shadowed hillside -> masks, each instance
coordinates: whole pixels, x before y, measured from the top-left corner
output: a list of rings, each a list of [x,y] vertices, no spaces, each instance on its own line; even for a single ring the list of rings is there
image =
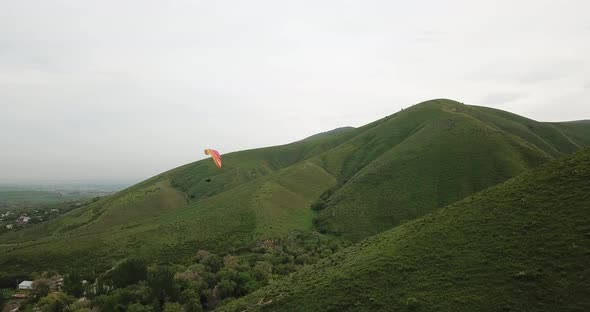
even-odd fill
[[[250,295],[219,309],[223,311],[504,311],[587,311],[590,307],[590,273],[587,265],[590,261],[590,149],[586,149],[572,156],[550,163],[418,219],[361,242]]]

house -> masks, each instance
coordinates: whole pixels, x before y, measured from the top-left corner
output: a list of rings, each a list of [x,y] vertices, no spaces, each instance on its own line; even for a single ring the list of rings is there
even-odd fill
[[[21,281],[23,282],[19,283],[18,288],[20,290],[31,290],[33,287],[33,282],[31,281]]]
[[[13,229],[13,225],[11,224],[7,224],[6,227],[6,229],[10,229],[9,230]]]
[[[29,222],[31,218],[25,215],[21,215],[16,221],[18,225],[22,225],[20,226],[27,224]]]

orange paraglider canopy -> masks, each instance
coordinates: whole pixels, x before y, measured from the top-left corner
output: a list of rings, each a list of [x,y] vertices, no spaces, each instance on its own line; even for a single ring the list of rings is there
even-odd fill
[[[213,159],[217,167],[220,169],[221,167],[222,162],[221,161],[221,157],[218,151],[213,149],[205,149],[204,152],[207,155],[211,156]]]

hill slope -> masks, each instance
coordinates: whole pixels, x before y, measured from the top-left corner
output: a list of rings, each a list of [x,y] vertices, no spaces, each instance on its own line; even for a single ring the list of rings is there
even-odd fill
[[[550,163],[411,222],[361,242],[320,262],[224,307],[220,311],[447,311],[587,311],[590,307],[590,272],[587,267],[590,262],[590,149],[586,149],[572,156]]]
[[[326,204],[327,208],[320,212],[316,225],[324,231],[343,235],[352,239],[360,239],[382,231],[430,212],[434,208],[444,206],[517,175],[546,161],[574,151],[584,144],[566,136],[550,124],[542,123],[509,113],[484,107],[470,106],[447,100],[436,100],[419,104],[387,118],[384,122],[362,133],[327,153],[313,158],[341,180],[341,186],[335,190]],[[585,137],[579,128],[573,131]]]
[[[252,246],[264,239],[283,236],[294,230],[311,231],[314,218],[318,229],[352,239],[360,239],[383,231],[505,180],[585,145],[587,125],[563,126],[538,122],[497,110],[465,105],[450,100],[436,100],[426,102],[359,128],[345,128],[315,136],[287,145],[223,154],[223,170],[218,170],[209,158],[171,170],[118,193],[32,229],[0,236],[0,266],[2,270],[27,272],[47,268],[92,267],[97,271],[107,268],[115,261],[132,254],[156,261],[175,261],[188,258],[199,248],[221,253],[235,251]],[[324,208],[317,213],[308,208],[326,189]]]
[[[205,248],[216,251],[238,248],[245,242],[252,243],[263,237],[282,235],[294,229],[311,229],[312,212],[308,207],[321,191],[335,183],[334,178],[318,166],[301,161],[331,147],[351,134],[342,133],[308,141],[302,141],[282,146],[245,151],[223,155],[223,170],[218,170],[209,158],[171,170],[99,201],[32,229],[0,236],[0,266],[11,271],[29,271],[33,268],[59,268],[92,266],[98,271],[108,268],[116,260],[133,254],[155,260],[177,259],[179,253],[186,251],[183,255],[193,254],[195,250]]]

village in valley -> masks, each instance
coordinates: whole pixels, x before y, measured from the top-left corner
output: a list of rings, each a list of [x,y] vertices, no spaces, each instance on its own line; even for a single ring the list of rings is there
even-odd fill
[[[61,182],[63,183],[41,184],[25,184],[21,185],[3,184],[0,183],[0,233],[21,230],[28,227],[45,222],[52,219],[73,209],[78,208],[96,201],[102,197],[110,195],[127,186],[123,183],[105,183],[101,184],[97,183],[78,184]]]
[[[10,299],[6,304],[2,310],[2,312],[10,312],[23,311],[27,309],[26,305],[28,300],[35,298],[44,298],[59,297],[64,290],[64,276],[60,275],[55,272],[44,272],[36,276],[35,280],[15,280],[15,288],[10,295]],[[87,299],[85,298],[86,292],[84,289],[89,283],[85,280],[73,280],[73,284],[77,284],[79,286],[69,285],[72,288],[78,288],[74,291],[79,293],[80,297],[81,298],[75,299],[82,304],[86,303]],[[42,311],[39,307],[33,306],[31,311]]]
[[[4,228],[4,231],[9,230],[17,230],[35,224],[37,224],[55,217],[61,213],[60,209],[55,208],[51,208],[47,210],[40,210],[38,209],[31,212],[7,211],[3,213],[0,213],[0,226]]]

